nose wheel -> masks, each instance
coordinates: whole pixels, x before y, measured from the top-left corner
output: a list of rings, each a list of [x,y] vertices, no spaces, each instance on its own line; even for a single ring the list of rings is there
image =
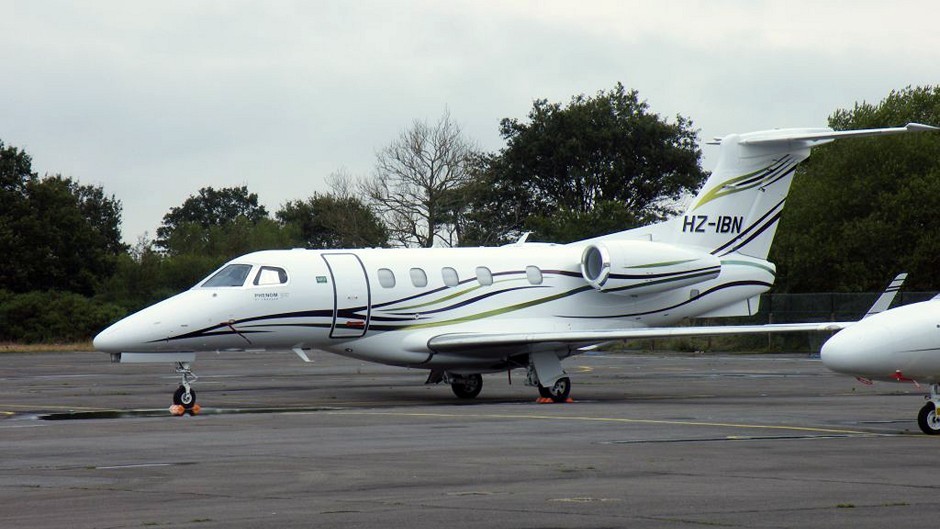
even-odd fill
[[[192,409],[196,403],[196,392],[190,388],[188,389],[181,384],[174,393],[173,398],[173,404],[183,406],[185,410]]]
[[[181,375],[181,384],[176,390],[173,395],[173,404],[170,408],[171,413],[178,416],[188,413],[192,415],[199,413],[199,407],[196,403],[196,393],[191,386],[198,378],[192,371],[189,362],[177,362],[176,372]]]

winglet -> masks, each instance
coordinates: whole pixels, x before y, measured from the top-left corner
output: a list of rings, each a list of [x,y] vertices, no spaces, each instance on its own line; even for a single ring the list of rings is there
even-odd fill
[[[900,288],[906,279],[908,273],[900,273],[890,282],[888,286],[875,302],[869,310],[863,317],[863,319],[887,310],[894,299]]]
[[[909,131],[923,131],[940,130],[940,127],[932,126],[923,124],[915,123],[909,123],[905,128]]]

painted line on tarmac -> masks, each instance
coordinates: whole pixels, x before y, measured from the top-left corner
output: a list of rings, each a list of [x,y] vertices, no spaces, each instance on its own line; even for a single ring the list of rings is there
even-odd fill
[[[373,415],[407,417],[445,418],[452,419],[495,419],[518,420],[522,419],[582,422],[616,423],[625,424],[648,424],[686,426],[731,428],[738,429],[785,431],[808,432],[826,434],[861,435],[871,435],[871,433],[862,431],[812,427],[734,423],[646,419],[638,419],[607,417],[531,415],[523,414],[464,414],[417,412],[351,411],[333,411],[328,413],[334,415]]]

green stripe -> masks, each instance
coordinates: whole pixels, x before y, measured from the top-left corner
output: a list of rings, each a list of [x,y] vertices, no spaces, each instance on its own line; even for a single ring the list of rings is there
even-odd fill
[[[736,183],[747,179],[757,175],[762,172],[769,170],[773,166],[771,165],[762,169],[740,176],[728,180],[716,186],[703,195],[702,197],[691,210],[692,211],[715,199],[750,189],[760,184],[761,180],[756,182],[751,186],[733,189],[727,189]]]
[[[443,321],[418,324],[402,327],[401,330],[412,330],[430,328],[472,321],[500,315],[561,299],[593,288],[589,286],[584,286],[576,289],[539,299],[529,301],[513,305],[466,316]]]
[[[665,262],[655,263],[625,267],[629,269],[640,268],[646,268],[665,267],[680,264],[691,262],[695,261],[697,259],[688,259],[686,260],[682,260]]]
[[[448,301],[455,298],[466,294],[483,287],[483,285],[477,285],[467,289],[452,293],[440,298],[420,304],[401,307],[387,306],[382,308],[382,310],[391,311],[395,311],[406,310],[425,307]],[[494,285],[496,284],[517,281],[521,281],[521,278],[517,278],[513,279],[506,279],[494,281]]]
[[[702,276],[708,276],[713,274],[716,278],[720,273],[720,269],[716,266],[714,270],[710,270],[691,272],[681,276],[652,281],[616,288],[603,290],[603,292],[609,293],[616,292],[622,292],[628,290],[673,282],[686,280]]]

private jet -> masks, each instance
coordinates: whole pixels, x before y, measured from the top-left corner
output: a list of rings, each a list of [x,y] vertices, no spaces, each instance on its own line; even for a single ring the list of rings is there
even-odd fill
[[[567,402],[572,384],[560,361],[611,341],[705,335],[838,330],[844,326],[830,323],[757,326],[674,327],[691,319],[751,316],[757,312],[760,295],[772,287],[776,268],[767,258],[797,165],[808,157],[813,147],[841,139],[939,130],[926,125],[910,124],[903,127],[840,131],[825,128],[782,129],[723,136],[713,142],[720,147],[718,165],[683,214],[668,221],[569,244],[531,243],[522,238],[509,246],[476,248],[284,250],[254,252],[231,260],[194,287],[118,321],[96,336],[93,345],[119,363],[173,362],[182,379],[172,398],[174,414],[195,409],[193,361],[198,353],[240,351],[293,351],[305,362],[313,349],[373,362],[428,371],[427,383],[447,383],[458,398],[475,399],[483,386],[482,374],[524,369],[526,385],[537,388],[541,399]]]
[[[918,425],[923,432],[930,435],[940,434],[940,349],[940,295],[928,301],[910,304],[888,310],[865,319],[838,332],[823,344],[821,351],[821,359],[826,366],[834,371],[854,376],[867,385],[877,381],[910,383],[920,387],[921,383],[929,385],[929,393],[924,397],[927,401],[918,414]]]

